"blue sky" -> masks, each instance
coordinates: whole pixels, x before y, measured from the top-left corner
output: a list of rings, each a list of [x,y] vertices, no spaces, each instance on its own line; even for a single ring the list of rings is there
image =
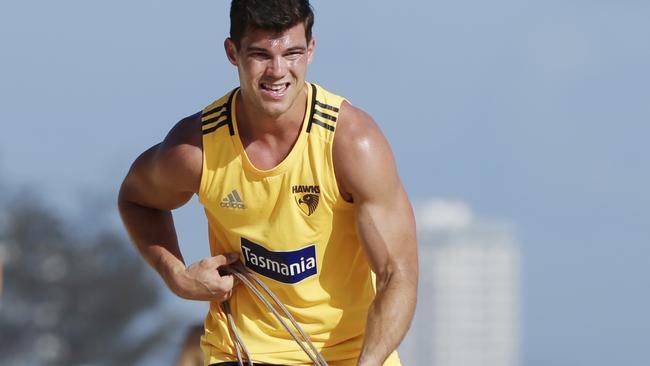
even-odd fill
[[[647,333],[650,328],[650,221],[649,166],[650,114],[650,3],[643,1],[527,1],[383,2],[315,1],[317,50],[309,78],[342,95],[374,115],[392,144],[406,188],[416,204],[430,197],[444,197],[466,202],[480,215],[514,222],[524,258],[524,364],[532,366],[596,365],[650,365]],[[160,140],[177,120],[198,110],[237,84],[236,74],[223,55],[222,41],[228,30],[227,2],[119,1],[115,2],[60,1],[3,2],[0,6],[0,105],[2,109],[0,141],[0,177],[14,183],[27,183],[64,211],[74,209],[84,197],[79,191],[97,191],[110,203],[129,164],[139,152]],[[188,260],[196,260],[206,253],[204,220],[195,202],[178,213],[179,230]]]

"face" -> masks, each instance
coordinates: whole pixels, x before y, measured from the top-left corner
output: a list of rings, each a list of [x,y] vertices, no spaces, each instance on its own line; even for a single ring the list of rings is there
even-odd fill
[[[278,117],[290,111],[292,107],[301,107],[295,103],[302,94],[304,88],[307,66],[311,61],[315,43],[313,39],[308,43],[306,39],[304,25],[301,23],[291,28],[279,33],[267,30],[251,30],[243,37],[239,49],[230,38],[225,41],[226,52],[231,63],[238,68],[242,96],[246,104],[259,112],[271,117]]]

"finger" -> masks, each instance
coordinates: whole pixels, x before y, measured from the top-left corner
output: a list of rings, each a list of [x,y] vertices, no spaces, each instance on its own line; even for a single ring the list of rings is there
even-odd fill
[[[213,300],[215,300],[219,302],[224,302],[228,300],[232,297],[232,291],[230,291],[226,293]]]
[[[239,253],[235,252],[232,252],[224,254],[226,257],[228,265],[229,264],[231,264],[239,260],[240,256]]]
[[[232,263],[238,260],[239,256],[237,253],[232,252],[230,253],[226,253],[211,257],[210,256],[211,265],[215,268]]]
[[[220,287],[221,291],[226,292],[230,292],[234,286],[235,281],[234,280],[234,276],[232,275],[221,276],[221,282]]]

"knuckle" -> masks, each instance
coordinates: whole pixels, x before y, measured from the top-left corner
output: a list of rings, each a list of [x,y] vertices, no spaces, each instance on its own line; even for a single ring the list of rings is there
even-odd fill
[[[223,293],[227,291],[229,291],[228,290],[227,286],[223,283],[218,283],[215,287],[215,291],[218,293]]]
[[[204,259],[206,258],[202,259],[198,262],[199,266],[204,267],[208,266],[209,262],[208,259]]]

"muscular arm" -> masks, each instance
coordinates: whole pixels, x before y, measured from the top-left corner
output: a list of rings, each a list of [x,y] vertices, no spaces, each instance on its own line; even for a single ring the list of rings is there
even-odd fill
[[[405,191],[399,179],[390,147],[371,117],[348,104],[343,104],[334,145],[334,160],[337,177],[342,194],[354,202],[357,213],[358,232],[373,271],[377,277],[377,294],[369,309],[364,344],[359,359],[359,365],[382,365],[391,352],[397,348],[409,327],[415,308],[418,270],[415,222],[411,206]]]
[[[162,143],[156,145],[146,151],[135,160],[122,184],[118,199],[118,206],[122,220],[135,246],[146,261],[157,271],[168,286],[177,296],[190,299],[222,301],[229,296],[233,283],[231,276],[219,276],[217,267],[236,261],[236,256],[219,256],[206,258],[186,268],[178,243],[171,211],[185,204],[199,188],[202,166],[200,115],[196,114],[180,121],[170,132]]]

